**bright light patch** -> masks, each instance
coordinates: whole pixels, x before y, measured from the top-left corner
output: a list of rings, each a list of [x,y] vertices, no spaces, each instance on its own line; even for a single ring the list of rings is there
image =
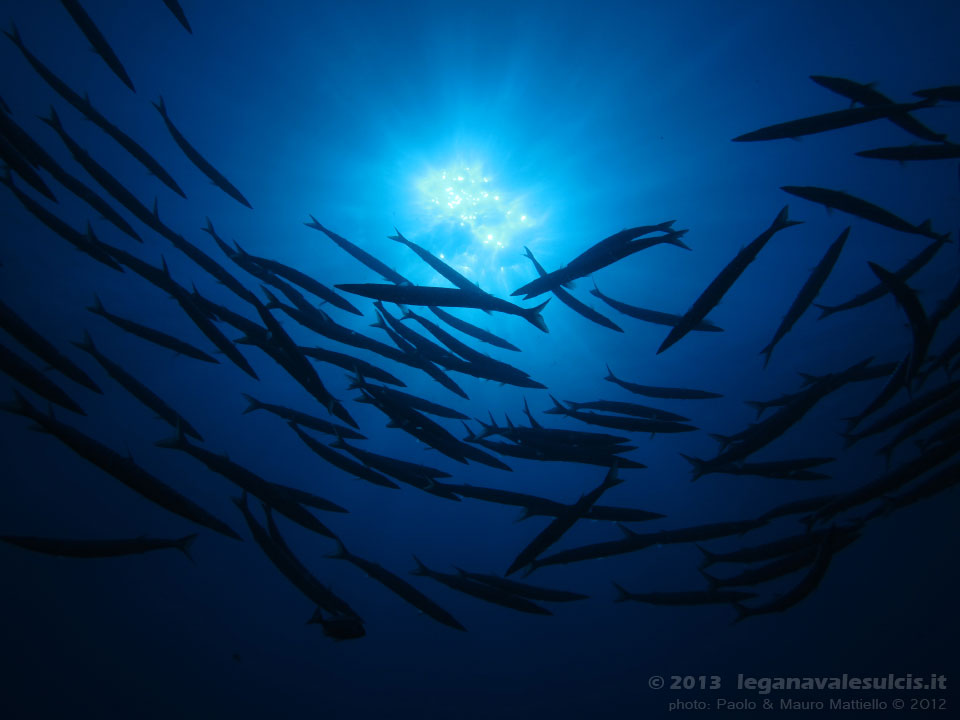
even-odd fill
[[[521,206],[523,198],[498,186],[496,176],[484,172],[481,163],[473,162],[468,165],[456,163],[446,168],[430,170],[417,184],[424,207],[431,220],[431,229],[462,227],[468,229],[476,244],[488,251],[496,252],[520,244],[518,234],[527,232],[536,225]],[[470,248],[461,248],[464,253],[472,252]]]

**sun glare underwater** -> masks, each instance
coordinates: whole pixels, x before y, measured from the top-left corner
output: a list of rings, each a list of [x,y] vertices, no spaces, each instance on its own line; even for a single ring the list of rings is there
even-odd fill
[[[750,715],[801,716],[791,701],[844,702],[880,718],[899,699],[957,706],[960,568],[956,561],[960,433],[960,75],[960,3],[844,2],[347,3],[169,0],[0,0],[0,431],[0,563],[3,567],[0,718],[415,718],[422,720],[641,718]],[[815,689],[761,694],[737,678],[893,677],[927,682],[904,692]]]

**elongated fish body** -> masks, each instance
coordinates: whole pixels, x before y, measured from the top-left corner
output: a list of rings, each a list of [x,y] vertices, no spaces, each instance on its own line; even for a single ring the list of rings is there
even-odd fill
[[[602,293],[594,282],[594,287],[590,293],[615,309],[626,315],[649,323],[675,327],[680,321],[683,316],[643,308],[618,301]],[[724,330],[707,320],[703,320],[691,329],[699,331],[721,332]]]
[[[51,402],[63,408],[82,415],[86,415],[83,409],[61,388],[44,374],[5,346],[0,343],[0,370],[7,375],[25,387]]]
[[[525,319],[543,332],[547,332],[546,325],[539,313],[549,301],[533,308],[523,308],[491,295],[457,289],[427,286],[368,284],[340,284],[335,287],[347,292],[385,302],[390,302],[400,305],[414,305],[471,308],[516,315]]]
[[[960,390],[960,381],[952,381],[944,384],[934,389],[913,397],[910,401],[879,418],[866,428],[858,433],[849,432],[845,434],[848,447],[865,438],[889,430],[911,418],[943,399]]]
[[[491,359],[475,350],[459,340],[430,320],[419,315],[407,308],[401,319],[414,319],[449,350],[455,353],[468,362],[480,362]]]
[[[395,483],[367,466],[339,453],[303,432],[295,422],[291,421],[287,424],[293,429],[301,440],[316,454],[335,467],[342,470],[350,475],[367,481],[373,484],[393,489],[400,489]]]
[[[605,252],[590,256],[587,261],[573,262],[559,269],[541,276],[511,293],[513,296],[522,295],[529,299],[591,274],[631,255],[660,244],[670,244],[689,250],[681,239],[687,230],[670,230],[651,238],[642,238],[630,240],[635,230],[645,230],[645,228],[637,228],[623,231],[615,236],[621,238],[615,243],[605,246]]]
[[[139,144],[96,109],[87,97],[82,97],[68,86],[24,46],[15,25],[10,32],[4,31],[7,37],[11,39],[37,73],[52,89],[111,137],[133,157],[162,182],[179,195],[185,198],[185,194],[169,173],[160,165],[158,161]]]
[[[131,334],[148,341],[158,346],[166,348],[180,355],[215,364],[220,362],[203,351],[186,342],[166,333],[109,312],[104,307],[99,297],[95,295],[95,304],[86,309],[91,312],[104,318],[116,326]]]
[[[430,569],[414,556],[417,567],[411,574],[428,577],[450,588],[488,602],[526,613],[544,615],[552,615],[550,611],[530,601],[495,586],[471,580],[461,575],[445,573]]]
[[[189,550],[197,535],[193,534],[177,539],[159,539],[143,537],[101,540],[74,539],[1,535],[0,540],[34,552],[61,557],[84,558],[96,558],[119,557],[167,549],[177,549],[190,558]]]
[[[588,410],[592,409],[650,419],[680,422],[687,422],[689,418],[667,411],[638,404],[620,401],[598,400],[597,401],[577,402],[565,401],[566,406],[574,410]],[[556,414],[560,411],[554,410],[544,411],[547,413]]]
[[[677,606],[690,605],[723,604],[743,601],[756,597],[756,593],[743,591],[713,589],[709,590],[641,593],[630,592],[614,582],[614,585],[618,592],[616,602],[631,601],[659,605]]]
[[[182,451],[204,464],[212,471],[222,476],[244,491],[262,500],[292,521],[307,529],[330,538],[335,537],[334,533],[297,502],[290,501],[284,494],[273,490],[274,484],[265,480],[251,471],[226,457],[206,450],[187,441],[183,433],[182,428],[178,428],[177,434],[169,439],[157,442],[156,446]]]
[[[737,614],[736,623],[750,616],[784,611],[795,605],[813,592],[820,583],[825,575],[835,550],[832,532],[822,540],[813,564],[807,574],[791,589],[779,596],[761,605],[746,607],[738,602],[734,604]]]
[[[567,602],[588,599],[587,595],[574,592],[540,587],[500,577],[495,575],[471,572],[466,571],[460,568],[456,568],[457,572],[467,579],[493,586],[512,594],[532,600],[537,600],[549,602]]]
[[[749,566],[732,576],[718,577],[709,574],[701,568],[700,573],[709,583],[712,588],[719,588],[753,586],[771,581],[811,566],[816,560],[820,545],[826,537],[826,533],[810,532],[810,536],[819,539],[809,546],[771,560],[761,565]],[[855,528],[838,528],[833,539],[833,552],[835,553],[851,544],[861,536]]]
[[[635,394],[662,399],[712,399],[724,397],[717,393],[692,389],[650,386],[629,382],[616,377],[607,365],[608,374],[604,379],[613,382]]]
[[[614,461],[604,480],[594,490],[581,496],[581,498],[558,515],[520,552],[507,570],[505,575],[509,575],[528,565],[557,541],[580,519],[585,516],[588,511],[607,490],[623,482],[618,476],[618,464]]]
[[[44,414],[29,404],[23,396],[17,393],[13,402],[3,404],[0,409],[32,419],[38,426],[58,439],[77,454],[98,467],[147,499],[173,513],[231,538],[240,539],[239,535],[222,521],[150,474],[128,457],[124,457],[103,444],[68,425],[59,421],[51,414]]]
[[[866,158],[892,160],[900,162],[918,161],[949,160],[960,158],[960,144],[950,143],[931,145],[914,145],[877,148],[854,153],[858,156]]]
[[[292,423],[331,435],[335,435],[352,439],[367,439],[363,435],[351,428],[338,425],[296,410],[279,405],[261,401],[244,392],[243,397],[248,401],[248,407],[244,410],[243,414],[262,409],[274,414]]]
[[[782,230],[802,223],[788,219],[788,206],[784,206],[770,227],[738,252],[737,254],[708,286],[668,335],[658,349],[658,355],[674,344],[705,319],[707,315],[719,302],[773,236]]]
[[[863,306],[886,295],[890,289],[882,282],[878,282],[875,286],[843,303],[836,305],[813,304],[821,310],[820,320],[837,312]],[[893,273],[902,281],[905,282],[932,260],[942,246],[946,242],[946,238],[939,238],[933,242]]]
[[[797,514],[813,512],[830,503],[840,496],[837,494],[828,494],[789,502],[775,507],[760,516],[763,519],[768,521],[777,518]]]
[[[0,135],[0,158],[6,166],[14,172],[25,182],[38,192],[54,203],[58,202],[56,197],[28,160],[12,143],[7,137]]]
[[[659,224],[634,227],[616,233],[593,245],[569,262],[567,266],[577,266],[583,268],[595,267],[599,263],[605,262],[611,255],[619,251],[637,238],[656,232],[668,233],[672,231],[672,226],[675,221],[671,220]]]
[[[4,126],[0,132],[6,131],[21,152],[26,148],[33,162],[44,169],[66,189],[86,203],[102,217],[110,222],[123,232],[139,242],[143,240],[116,210],[91,188],[66,171],[31,137],[16,125],[7,115],[0,113],[0,121]],[[17,139],[12,139],[15,134]]]
[[[912,485],[905,491],[890,498],[891,507],[885,508],[886,513],[893,509],[901,509],[919,501],[932,497],[939,493],[949,489],[960,483],[960,463],[953,463],[916,484]]]
[[[723,552],[712,552],[698,546],[704,556],[704,560],[699,567],[704,568],[717,563],[749,563],[769,560],[812,548],[816,548],[831,530],[815,530],[781,538],[773,541]],[[856,530],[850,529],[845,531],[855,534]]]
[[[831,245],[816,266],[800,290],[787,312],[784,316],[771,341],[761,352],[764,356],[764,368],[768,363],[773,351],[777,344],[795,324],[816,298],[834,267],[849,235],[850,230],[848,226]]]
[[[389,239],[402,243],[408,247],[439,274],[450,282],[456,287],[466,291],[482,292],[475,283],[471,281],[445,262],[438,258],[421,246],[407,239],[397,230],[397,236],[389,236]]]
[[[102,394],[102,391],[86,373],[25,321],[11,308],[0,300],[0,327],[18,341],[32,353],[43,360],[50,366],[65,376],[95,392]]]
[[[638,551],[659,544],[697,542],[735,535],[739,535],[766,524],[768,520],[762,519],[715,523],[672,530],[647,533],[635,533],[621,524],[620,528],[624,535],[621,539],[572,548],[535,560],[531,564],[536,569],[542,566],[585,561]]]
[[[941,86],[939,87],[926,89],[917,91],[913,93],[915,96],[932,99],[954,102],[960,102],[960,86]]]
[[[902,443],[940,420],[950,416],[960,410],[960,392],[954,390],[953,392],[944,394],[939,401],[917,415],[903,426],[899,432],[881,448],[877,450],[876,454],[883,454],[889,461],[894,449]]]
[[[399,474],[434,479],[452,477],[448,472],[427,466],[377,454],[349,445],[341,439],[331,445],[331,447],[348,451],[366,465],[389,475]]]
[[[935,240],[945,238],[945,236],[934,233],[930,227],[929,221],[925,221],[919,225],[915,225],[872,203],[844,192],[812,186],[782,186],[781,189],[788,193],[815,203],[844,212],[904,233],[921,235]]]
[[[131,91],[136,92],[133,83],[119,59],[103,35],[81,5],[77,0],[61,0],[61,3],[90,43],[94,50],[105,62],[114,73]]]
[[[389,282],[401,285],[410,285],[409,281],[384,263],[353,243],[323,226],[311,215],[311,222],[304,224],[308,227],[322,232],[336,244],[360,262]]]
[[[618,332],[623,332],[622,328],[616,325],[613,321],[574,297],[560,286],[551,289],[552,293],[563,303],[582,316],[593,322]],[[546,272],[529,249],[524,246],[525,256],[531,261],[540,277],[547,276]]]
[[[413,408],[432,415],[454,419],[466,420],[468,417],[456,410],[412,394],[386,387],[369,384],[362,376],[355,378],[349,389],[361,388],[375,396],[381,397],[386,400]]]
[[[384,321],[401,337],[414,347],[419,356],[426,360],[448,368],[455,367],[461,363],[450,351],[416,332],[412,328],[389,313],[381,302],[375,301],[374,305],[378,313],[378,320]]]
[[[231,341],[212,323],[204,312],[194,300],[191,294],[172,280],[164,262],[164,271],[167,277],[175,300],[203,334],[238,367],[254,379],[259,379],[251,365]]]
[[[188,33],[192,34],[192,30],[185,14],[182,8],[177,0],[163,0],[164,5],[166,6]]]
[[[404,382],[392,374],[381,368],[366,361],[348,354],[340,353],[317,346],[299,346],[300,352],[312,359],[324,363],[331,364],[353,373],[359,373],[368,378],[392,385],[402,387],[407,386]]]
[[[908,112],[932,106],[937,103],[933,98],[914,103],[879,105],[852,108],[808,117],[769,126],[732,138],[736,142],[759,141],[792,138],[829,131],[893,116],[900,116]]]
[[[0,177],[0,181],[10,189],[25,208],[51,230],[72,245],[77,249],[113,269],[122,272],[123,268],[106,252],[96,243],[91,242],[89,238],[72,227],[57,216],[46,209],[27,194],[23,192],[15,185],[8,168],[5,173]]]
[[[886,270],[875,263],[869,262],[870,268],[882,283],[887,286],[890,291],[894,296],[906,315],[910,324],[913,341],[910,364],[906,379],[907,384],[918,373],[924,361],[932,339],[933,329],[915,291],[910,288],[894,274]]]
[[[520,352],[520,349],[502,338],[490,332],[471,324],[456,317],[438,307],[430,306],[431,312],[447,324],[463,333],[488,344],[508,350]]]
[[[808,517],[808,528],[827,521],[840,513],[871,501],[893,492],[954,457],[960,450],[960,429],[956,429],[957,434],[941,443],[927,448],[920,456],[889,471],[869,482],[849,492],[841,494],[831,502],[820,507]]]
[[[376,563],[365,559],[351,553],[346,549],[342,542],[338,540],[338,549],[337,553],[328,557],[346,560],[360,569],[369,577],[379,582],[411,605],[440,623],[457,630],[466,631],[466,628],[449,613],[405,580]]]
[[[278,532],[272,534],[256,521],[248,506],[247,496],[245,492],[241,498],[233,498],[234,502],[241,511],[256,543],[280,572],[298,589],[315,604],[331,613],[353,617],[362,622],[359,615],[344,601],[333,593],[309,572],[293,554]],[[268,522],[272,522],[272,516],[267,514]]]
[[[218,187],[231,197],[243,205],[252,209],[251,205],[239,190],[221,173],[194,148],[173,123],[168,114],[163,98],[161,96],[154,106],[160,114],[170,134],[185,156],[205,175]]]
[[[165,228],[159,227],[155,215],[142,203],[118,180],[93,158],[65,131],[55,110],[51,106],[49,118],[43,118],[45,122],[57,132],[75,159],[97,183],[144,224],[162,233]]]
[[[277,261],[248,254],[249,259],[262,267],[317,296],[334,306],[356,315],[363,315],[360,311],[347,300],[326,286],[305,273]]]
[[[812,80],[818,84],[849,99],[853,102],[858,102],[865,106],[889,106],[895,104],[893,100],[879,92],[870,84],[862,84],[848,79],[825,76],[811,76]],[[891,114],[888,119],[903,129],[919,138],[936,142],[944,140],[947,136],[935,132],[918,121],[912,116],[906,113],[900,114]]]
[[[877,395],[858,415],[849,418],[847,431],[848,435],[868,416],[885,406],[907,383],[908,373],[911,366],[911,356],[909,353],[897,366]]]
[[[144,405],[156,413],[158,417],[174,427],[182,427],[184,432],[203,442],[203,437],[185,418],[145,385],[122,367],[100,352],[94,344],[89,334],[85,330],[83,342],[73,344],[92,356],[114,380]]]
[[[589,424],[634,432],[640,432],[653,434],[660,433],[677,433],[698,430],[693,426],[673,421],[634,417],[615,416],[566,408],[551,396],[554,402],[553,414],[560,414]]]

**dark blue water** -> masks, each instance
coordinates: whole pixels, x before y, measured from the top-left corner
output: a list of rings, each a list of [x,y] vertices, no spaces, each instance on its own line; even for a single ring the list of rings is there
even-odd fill
[[[135,95],[111,73],[58,2],[3,2],[2,23],[14,20],[29,50],[164,164],[190,199],[179,198],[53,92],[6,39],[0,44],[1,94],[19,123],[74,175],[95,186],[39,117],[55,106],[68,132],[148,206],[156,196],[161,219],[258,291],[200,229],[208,216],[221,236],[328,283],[380,282],[379,277],[304,224],[311,214],[418,284],[447,284],[415,255],[387,238],[397,228],[502,298],[534,277],[524,245],[550,270],[621,228],[675,219],[692,251],[656,246],[594,275],[604,293],[636,305],[682,314],[737,251],[767,227],[785,203],[801,225],[777,235],[709,317],[725,333],[692,333],[660,356],[655,353],[668,329],[623,317],[590,296],[591,279],[580,279],[572,291],[622,326],[622,335],[594,325],[552,299],[545,311],[548,336],[516,317],[466,310],[455,313],[510,340],[522,353],[481,348],[525,370],[560,399],[645,401],[690,416],[699,433],[634,438],[641,463],[601,502],[658,511],[668,518],[634,528],[644,531],[750,518],[791,499],[854,489],[885,471],[879,437],[843,451],[843,418],[857,413],[881,390],[883,380],[850,385],[831,395],[756,459],[835,455],[828,480],[811,483],[714,474],[692,484],[681,453],[708,458],[717,452],[709,433],[733,434],[755,419],[745,402],[798,390],[800,372],[824,374],[874,355],[877,363],[900,360],[911,347],[910,329],[892,297],[820,321],[812,308],[777,347],[767,370],[758,354],[827,245],[849,224],[851,237],[818,300],[838,304],[877,282],[866,261],[894,270],[929,242],[787,196],[781,185],[814,185],[852,192],[917,223],[929,217],[939,233],[958,229],[957,161],[898,163],[854,157],[856,151],[917,141],[883,120],[795,141],[732,143],[729,139],[762,126],[848,107],[848,101],[810,82],[811,73],[869,82],[901,103],[921,88],[958,83],[960,6],[950,3],[640,3],[540,4],[182,2],[194,32],[188,35],[161,2],[83,2],[137,85]],[[51,373],[88,413],[84,419],[56,409],[56,416],[119,450],[242,532],[243,544],[202,530],[190,564],[174,551],[107,560],[68,560],[0,546],[3,571],[0,715],[12,718],[356,717],[499,718],[661,717],[671,700],[763,699],[735,688],[737,675],[948,675],[957,668],[956,490],[869,523],[856,543],[835,557],[818,590],[788,611],[739,622],[729,605],[688,608],[614,602],[613,580],[636,592],[702,589],[699,550],[686,543],[536,572],[529,580],[589,594],[590,600],[552,607],[553,617],[525,616],[408,575],[415,554],[433,568],[501,573],[547,521],[516,522],[518,509],[469,499],[455,503],[408,488],[392,492],[353,479],[320,461],[273,415],[243,412],[243,393],[326,417],[324,410],[259,350],[243,347],[261,381],[257,383],[227,361],[205,365],[153,347],[84,310],[98,293],[106,308],[214,350],[172,300],[131,272],[120,275],[80,254],[39,224],[5,188],[0,194],[2,299],[91,374],[105,391],[102,397]],[[172,432],[72,345],[86,329],[101,349],[154,389],[203,433],[203,444],[271,480],[315,492],[351,510],[321,516],[353,552],[410,579],[469,628],[462,634],[432,621],[347,563],[325,559],[335,544],[281,519],[284,536],[310,569],[365,617],[367,637],[338,644],[305,623],[314,610],[253,543],[231,499],[239,490],[186,455],[153,446]],[[180,537],[198,528],[144,500],[17,415],[2,415],[0,534],[80,538]],[[318,364],[322,379],[359,422],[371,450],[441,467],[462,481],[573,502],[603,479],[603,467],[507,459],[513,473],[450,461],[394,428],[371,406],[354,403],[344,371]],[[419,372],[358,351],[404,379],[407,389],[476,417],[521,420],[523,398],[545,425],[588,430],[576,421],[548,415],[549,394],[453,375],[471,399],[461,400]],[[139,247],[50,180],[60,203],[45,205],[79,230],[90,220],[100,238],[157,265],[163,255],[175,280],[241,312],[244,304],[143,225]],[[250,199],[250,211],[213,186],[176,147],[151,102],[162,96],[179,130]],[[957,280],[958,258],[953,244],[910,281],[929,313]],[[627,381],[722,392],[719,401],[646,401],[604,381],[606,364]],[[721,691],[652,690],[649,677],[719,675]],[[746,536],[708,544],[726,550],[799,532],[795,515]],[[580,521],[558,548],[619,538],[614,524]],[[386,342],[368,301],[352,297],[363,318],[329,309],[337,321]],[[773,693],[771,698],[950,698],[947,693]],[[916,116],[939,132],[960,135],[958,107],[943,103]],[[296,341],[352,353],[276,313]],[[802,573],[760,587],[764,600],[791,589]],[[936,332],[934,356],[957,336],[955,317]],[[453,176],[475,181],[450,209]],[[464,199],[478,199],[479,218],[463,220]],[[910,441],[893,458],[901,464],[919,453]],[[4,377],[2,400],[18,386]],[[42,365],[6,336],[3,343]]]

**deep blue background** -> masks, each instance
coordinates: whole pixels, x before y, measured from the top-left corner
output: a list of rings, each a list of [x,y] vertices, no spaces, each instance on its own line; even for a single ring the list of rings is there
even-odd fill
[[[895,269],[927,241],[825,211],[780,192],[779,185],[818,185],[852,192],[944,232],[959,225],[956,163],[897,164],[853,157],[855,150],[914,141],[893,124],[880,122],[792,142],[734,144],[729,138],[765,125],[848,106],[846,101],[807,80],[812,73],[850,77],[906,102],[914,89],[958,82],[960,5],[945,2],[619,3],[263,3],[182,1],[195,33],[186,34],[160,1],[83,3],[124,63],[139,92],[131,94],[98,58],[57,1],[3,2],[0,22],[15,21],[29,49],[156,156],[190,196],[179,199],[51,91],[7,40],[0,43],[1,92],[19,122],[80,178],[84,174],[38,116],[54,103],[67,129],[146,203],[157,195],[162,219],[215,257],[222,257],[200,228],[208,215],[221,235],[333,283],[380,280],[303,223],[310,213],[419,283],[442,282],[411,253],[385,238],[395,227],[434,250],[476,255],[472,271],[486,289],[504,295],[534,276],[519,247],[526,242],[549,269],[620,228],[676,218],[693,252],[658,246],[597,275],[603,292],[635,304],[681,313],[739,248],[765,229],[786,201],[803,225],[777,236],[710,317],[727,332],[691,335],[662,355],[654,354],[666,332],[602,308],[583,279],[574,291],[628,330],[610,333],[551,301],[546,337],[518,318],[464,311],[461,316],[508,337],[523,353],[497,352],[567,399],[636,399],[603,380],[605,362],[626,380],[722,391],[724,400],[668,404],[707,431],[686,436],[638,438],[634,457],[648,464],[603,500],[667,513],[661,528],[745,518],[792,498],[855,487],[884,469],[872,440],[841,456],[822,485],[712,475],[692,485],[679,451],[709,458],[716,446],[706,432],[734,432],[754,418],[743,400],[769,398],[798,387],[797,371],[826,373],[873,354],[881,362],[902,358],[911,336],[891,298],[818,322],[812,310],[779,345],[766,371],[759,355],[812,266],[848,222],[852,236],[820,299],[840,303],[874,283],[867,259]],[[638,591],[700,588],[697,549],[681,545],[536,573],[534,580],[591,594],[543,619],[484,604],[423,579],[413,580],[471,630],[458,634],[428,619],[347,564],[324,559],[332,544],[286,523],[282,529],[305,562],[367,618],[367,638],[338,645],[304,624],[313,609],[256,548],[203,532],[195,547],[195,567],[174,552],[87,563],[49,558],[2,546],[0,713],[6,717],[628,717],[664,714],[668,698],[696,696],[647,689],[650,675],[718,674],[729,688],[737,674],[947,673],[957,668],[956,492],[871,524],[859,542],[836,557],[819,591],[788,612],[733,625],[729,607],[690,609],[613,603],[612,579]],[[405,575],[415,553],[432,567],[501,572],[545,521],[514,524],[517,510],[473,501],[454,504],[407,489],[392,493],[346,477],[316,459],[278,419],[263,412],[244,416],[242,392],[309,411],[314,403],[257,350],[244,350],[262,378],[257,384],[227,362],[214,366],[174,357],[125,334],[84,310],[97,292],[107,308],[208,346],[174,303],[131,273],[120,276],[80,255],[36,222],[6,190],[0,193],[2,298],[87,369],[108,392],[102,397],[63,382],[91,417],[59,416],[120,450],[239,528],[232,487],[188,457],[152,446],[171,432],[68,343],[89,329],[97,344],[186,415],[214,449],[276,481],[311,489],[350,508],[350,515],[322,517],[354,552]],[[194,528],[136,496],[18,417],[0,417],[0,529],[3,533],[85,537],[179,536]],[[471,247],[465,234],[430,223],[416,181],[459,158],[481,161],[507,195],[520,200],[537,224],[496,256]],[[349,403],[373,449],[443,466],[459,481],[516,489],[570,502],[602,479],[603,469],[512,461],[513,474],[458,465],[420,448],[367,406]],[[842,417],[854,414],[880,389],[877,382],[848,387],[830,397],[759,459],[842,453]],[[157,264],[164,254],[176,279],[228,304],[233,298],[144,227],[139,248],[61,190],[57,212],[80,229],[90,218],[102,238]],[[454,376],[472,398],[463,402],[417,372],[391,367],[410,388],[476,416],[509,413],[517,421],[524,393],[537,413],[549,407],[548,395]],[[179,129],[252,201],[248,211],[209,184],[174,145],[151,102],[161,93]],[[949,246],[912,283],[930,310],[957,277],[956,246]],[[917,116],[940,131],[960,136],[957,107],[941,106]],[[615,538],[613,525],[578,523],[563,546]],[[342,400],[352,396],[339,369],[321,365],[323,379]],[[772,538],[801,528],[789,518],[749,538]],[[362,319],[335,311],[338,321],[385,339]],[[317,340],[286,321],[299,342]],[[934,350],[957,334],[951,322]]]

